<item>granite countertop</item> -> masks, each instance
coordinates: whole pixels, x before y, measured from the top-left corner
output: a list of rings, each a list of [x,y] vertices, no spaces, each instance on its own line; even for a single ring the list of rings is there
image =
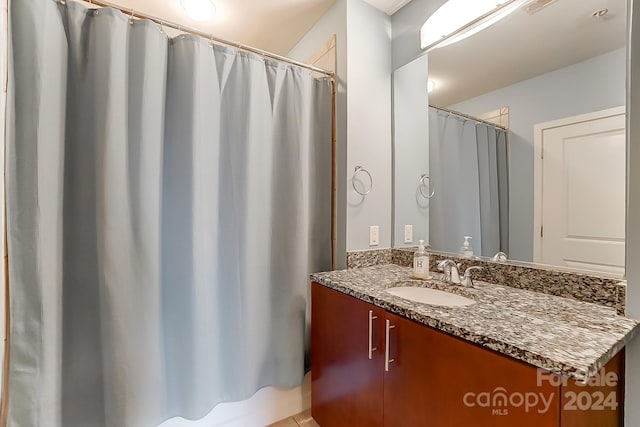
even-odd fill
[[[475,281],[472,288],[443,283],[438,280],[423,281],[411,280],[411,268],[390,264],[370,267],[312,274],[311,280],[402,316],[554,373],[564,375],[583,381],[592,376],[629,342],[638,328],[639,321],[617,315],[614,309],[599,305],[527,290]],[[384,290],[410,280],[413,285],[444,289],[477,300],[475,305],[451,308],[418,303],[395,296]],[[431,272],[435,279],[441,278],[439,274]]]

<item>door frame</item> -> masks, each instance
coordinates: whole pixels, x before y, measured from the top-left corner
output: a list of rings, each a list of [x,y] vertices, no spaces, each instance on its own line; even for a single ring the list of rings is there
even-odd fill
[[[543,190],[542,186],[543,180],[543,135],[546,130],[615,116],[625,114],[626,110],[626,106],[620,106],[583,114],[540,123],[534,125],[534,207],[533,230],[533,263],[541,263],[542,259],[542,221],[543,201],[542,203]]]

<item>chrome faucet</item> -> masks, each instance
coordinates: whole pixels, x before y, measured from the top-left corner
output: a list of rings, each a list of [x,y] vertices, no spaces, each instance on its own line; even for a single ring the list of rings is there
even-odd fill
[[[460,277],[461,264],[456,264],[452,259],[446,259],[438,263],[438,269],[444,273],[444,283],[459,284],[466,287],[470,287],[473,286],[472,273],[475,270],[482,270],[482,267],[474,266],[466,268],[464,275]]]
[[[444,283],[460,283],[459,270],[459,265],[461,264],[456,264],[453,260],[449,259],[444,260],[439,262],[437,266],[439,271],[442,271],[444,275]]]
[[[506,253],[501,251],[497,253],[493,258],[494,261],[506,261],[508,258]]]
[[[461,280],[460,283],[462,286],[471,287],[473,286],[473,281],[471,275],[472,271],[475,270],[482,270],[482,267],[476,266],[471,266],[466,269],[464,275]]]

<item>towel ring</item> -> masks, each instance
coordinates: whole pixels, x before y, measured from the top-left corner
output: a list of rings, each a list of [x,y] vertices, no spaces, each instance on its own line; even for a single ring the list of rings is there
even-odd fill
[[[369,171],[365,169],[361,166],[356,166],[352,178],[352,185],[355,191],[359,194],[363,196],[365,196],[371,192],[373,186],[373,182],[372,177]],[[370,186],[368,190],[363,192],[358,189],[355,184],[356,176],[361,172],[362,172],[368,175],[370,182]]]
[[[425,187],[425,185],[428,189],[430,186],[430,179],[429,175],[425,174],[422,174],[419,179],[418,184],[418,190],[421,195],[425,198],[427,199],[431,199],[435,194],[435,187],[432,187],[430,194],[428,195],[423,192],[423,187]]]

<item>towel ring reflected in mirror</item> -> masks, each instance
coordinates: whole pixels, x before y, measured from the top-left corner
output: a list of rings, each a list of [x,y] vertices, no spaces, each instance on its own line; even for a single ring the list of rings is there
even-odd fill
[[[425,198],[427,199],[431,199],[435,194],[435,187],[431,187],[430,183],[431,183],[429,175],[426,174],[422,174],[419,179],[418,184],[418,190],[421,195]],[[426,187],[428,191],[427,195],[423,190],[424,187]]]
[[[357,194],[364,196],[368,195],[371,191],[373,187],[373,181],[372,176],[369,171],[365,169],[361,166],[356,166],[352,178],[352,185]],[[359,173],[361,173],[361,172],[367,175],[369,179],[370,183],[369,188],[368,190],[364,191],[359,190],[356,185],[356,179]]]

